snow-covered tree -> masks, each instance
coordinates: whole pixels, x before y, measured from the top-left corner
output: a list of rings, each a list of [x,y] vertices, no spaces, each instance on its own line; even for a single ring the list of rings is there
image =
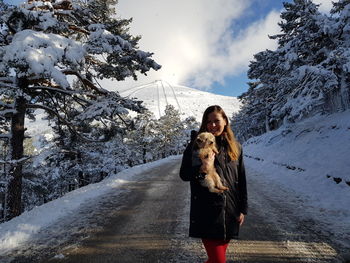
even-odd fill
[[[138,49],[137,44],[139,38],[131,36],[128,32],[128,25],[131,20],[116,19],[114,6],[118,1],[105,1],[99,0],[83,1],[79,0],[45,1],[35,1],[31,0],[19,7],[9,6],[0,1],[0,121],[1,137],[9,146],[9,152],[4,161],[8,164],[7,185],[7,198],[6,218],[9,219],[21,213],[22,167],[26,158],[23,154],[23,145],[25,126],[25,117],[35,118],[34,110],[39,109],[45,110],[60,131],[64,133],[68,131],[77,137],[92,140],[97,139],[83,132],[81,128],[85,122],[102,121],[109,121],[123,114],[129,109],[136,111],[142,110],[140,103],[129,99],[123,98],[117,93],[108,91],[98,84],[98,79],[109,78],[119,80],[123,80],[128,77],[136,78],[136,72],[145,73],[151,69],[157,70],[161,67],[151,59],[152,53],[145,52]],[[80,82],[80,85],[72,85],[73,80]]]
[[[161,158],[168,157],[166,156],[177,154],[183,149],[184,127],[183,123],[180,118],[180,112],[172,105],[170,104],[165,107],[165,113],[158,121],[159,132],[159,136],[161,144],[159,150],[160,155],[161,153]]]
[[[193,130],[198,130],[200,126],[199,122],[197,122],[196,118],[192,116],[190,116],[188,117],[181,122],[183,123],[182,125],[184,128],[183,132],[184,142],[185,147],[187,144],[191,139],[191,135]]]
[[[139,115],[133,119],[133,129],[128,132],[125,137],[125,141],[129,148],[133,153],[131,161],[131,164],[144,163],[166,157],[170,155],[182,153],[190,137],[191,130],[198,129],[199,125],[194,117],[189,117],[181,121],[179,112],[171,105],[166,105],[165,114],[157,120],[152,113],[147,111]]]
[[[275,105],[284,101],[284,96],[280,97],[276,95],[279,91],[279,84],[281,80],[286,75],[286,71],[283,66],[284,57],[280,55],[280,53],[267,50],[258,53],[254,55],[255,60],[251,62],[248,72],[248,76],[252,81],[248,83],[249,87],[248,91],[242,94],[239,98],[242,101],[243,105],[241,114],[245,115],[245,114],[249,115],[249,126],[246,128],[251,131],[246,136],[261,134],[262,132],[269,130],[270,125],[275,126],[276,119],[272,117],[272,109]]]
[[[238,121],[246,124],[244,132],[240,126],[238,133],[247,137],[259,134],[289,122],[294,122],[318,114],[331,113],[336,111],[348,109],[350,105],[349,100],[349,61],[350,57],[349,46],[349,1],[342,0],[334,4],[333,16],[320,13],[316,4],[309,0],[295,0],[284,4],[285,9],[281,14],[282,20],[279,24],[282,33],[269,37],[278,41],[278,48],[274,51],[268,50],[257,53],[249,67],[248,76],[253,84],[246,93],[241,96],[243,107],[241,112],[233,117]]]
[[[273,119],[270,118],[271,112],[271,104],[273,92],[268,85],[262,85],[258,82],[250,82],[248,91],[244,93],[238,97],[241,101],[243,105],[240,111],[233,114],[231,121],[231,125],[237,139],[241,142],[243,142],[252,136],[256,136],[270,130],[270,129],[274,124]]]
[[[126,134],[125,138],[125,142],[133,153],[129,160],[129,164],[132,165],[142,163],[144,163],[158,159],[158,150],[160,146],[158,122],[150,111],[146,111],[137,115],[133,120],[132,129]]]
[[[82,143],[78,141],[72,142],[72,146],[63,148],[57,146],[46,149],[38,156],[34,157],[32,162],[25,165],[24,172],[24,192],[23,197],[28,201],[25,205],[25,209],[30,209],[34,205],[40,205],[44,202],[50,201],[59,197],[68,192],[91,183],[98,182],[107,176],[118,172],[128,167],[128,160],[132,154],[128,147],[123,142],[123,137],[117,134],[105,142],[92,142]],[[34,186],[42,191],[34,191],[31,186]]]
[[[126,116],[122,116],[127,123],[131,123],[127,129],[120,130],[121,125],[106,129],[104,125],[88,125],[84,128],[84,132],[89,131],[96,135],[101,135],[108,131],[109,140],[105,142],[82,142],[74,138],[74,134],[63,138],[59,137],[48,139],[44,136],[37,137],[35,144],[40,144],[41,154],[32,157],[24,166],[23,173],[23,208],[27,210],[57,198],[68,192],[91,183],[97,182],[109,175],[114,174],[122,170],[135,165],[156,160],[172,154],[182,153],[190,137],[190,130],[198,129],[199,125],[193,117],[189,117],[179,123],[173,123],[177,128],[182,127],[184,129],[173,132],[173,127],[169,128],[161,125],[169,125],[169,122],[155,119],[154,115],[147,110],[132,119]],[[167,114],[169,118],[178,117],[178,112],[174,110]],[[168,147],[163,147],[169,140]],[[29,146],[31,141],[26,141]]]
[[[347,9],[348,11],[349,9],[350,0],[338,0],[337,2],[333,2],[333,7],[331,11],[332,14],[338,13],[343,11]],[[349,19],[345,17],[344,17],[347,21]],[[346,12],[348,12],[347,10]]]
[[[330,53],[328,57],[324,62],[324,66],[336,75],[336,87],[328,91],[326,95],[327,105],[327,110],[331,112],[349,109],[350,107],[350,31],[350,0],[342,0],[333,3],[333,7],[331,11],[334,17],[333,16],[334,23],[326,28],[328,33],[336,42],[335,47]]]
[[[331,73],[326,69],[322,67],[321,63],[328,57],[329,51],[334,48],[334,40],[326,34],[324,30],[325,24],[329,24],[329,18],[318,11],[318,6],[309,0],[296,0],[290,3],[284,3],[285,10],[281,14],[282,22],[279,24],[283,33],[270,37],[278,40],[279,48],[275,51],[280,58],[278,63],[283,67],[284,73],[280,74],[276,86],[276,97],[279,101],[275,103],[272,109],[272,114],[274,118],[281,120],[294,121],[324,111],[324,91],[327,89],[332,89],[334,84],[334,79]]]

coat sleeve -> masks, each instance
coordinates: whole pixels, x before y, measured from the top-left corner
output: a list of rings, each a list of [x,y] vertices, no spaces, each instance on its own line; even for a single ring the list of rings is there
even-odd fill
[[[238,184],[240,203],[240,212],[246,215],[247,214],[248,206],[247,186],[246,181],[246,176],[244,163],[243,158],[243,149],[241,148],[242,149],[241,152],[239,159],[238,176]]]
[[[186,148],[183,154],[183,156],[180,171],[180,178],[184,181],[190,181],[194,180],[198,177],[199,171],[201,165],[197,162],[193,162],[192,159],[192,143],[190,143]]]

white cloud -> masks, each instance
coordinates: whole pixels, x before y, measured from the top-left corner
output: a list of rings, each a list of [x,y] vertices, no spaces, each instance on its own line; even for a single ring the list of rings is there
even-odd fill
[[[277,34],[280,30],[277,24],[280,21],[279,12],[272,11],[262,20],[252,24],[235,39],[230,38],[226,39],[225,43],[227,51],[222,54],[208,58],[208,62],[205,66],[205,68],[199,68],[199,71],[195,75],[194,82],[195,86],[207,86],[214,81],[222,82],[225,76],[232,75],[237,75],[247,70],[249,62],[253,59],[253,55],[266,49],[275,49],[277,45],[276,41],[270,40],[267,36]],[[207,72],[204,76],[200,72]]]
[[[320,4],[319,8],[320,12],[327,13],[331,10],[332,6],[332,0],[314,0],[313,2],[316,4]],[[334,0],[333,0],[334,2],[336,1]]]
[[[163,79],[173,83],[186,84],[191,83],[197,87],[207,88],[215,81],[222,81],[225,76],[239,74],[247,70],[247,66],[254,54],[267,48],[274,48],[275,42],[268,39],[267,35],[278,33],[277,23],[279,19],[279,14],[275,12],[268,14],[264,20],[254,23],[245,30],[241,32],[233,39],[230,28],[251,6],[252,0],[190,0],[150,0],[146,1],[130,0],[119,0],[117,7],[118,14],[124,18],[134,17],[129,29],[133,35],[143,36],[139,43],[141,49],[155,53],[153,58],[162,65],[162,69],[156,72],[152,71],[148,73],[148,77],[140,76],[138,84],[130,80],[123,82],[114,83],[120,88],[133,86],[159,79]]]

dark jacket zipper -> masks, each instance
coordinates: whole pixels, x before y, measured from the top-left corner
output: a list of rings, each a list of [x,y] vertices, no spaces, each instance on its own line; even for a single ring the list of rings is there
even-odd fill
[[[224,214],[223,212],[224,216],[224,222],[223,220],[224,226],[224,240],[226,240],[226,208],[227,204],[225,203],[227,203],[226,199],[226,195],[227,194],[223,193],[224,197]]]
[[[227,200],[226,194],[225,192],[223,193],[224,199],[224,214],[223,212],[224,216],[223,220],[224,226],[224,240],[226,240],[227,233],[225,232],[227,232],[226,227],[226,216]],[[226,164],[227,158],[225,151],[224,154],[224,164]],[[223,180],[224,185],[228,185],[226,180],[223,174]],[[226,173],[228,172],[227,169],[227,165],[224,165]]]

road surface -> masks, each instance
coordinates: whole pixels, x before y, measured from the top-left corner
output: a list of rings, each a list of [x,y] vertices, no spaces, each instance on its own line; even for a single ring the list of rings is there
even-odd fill
[[[121,191],[110,192],[98,200],[92,200],[70,217],[62,220],[54,226],[44,230],[26,247],[17,251],[7,258],[11,262],[21,263],[28,262],[96,263],[113,262],[153,262],[205,262],[206,254],[200,241],[196,239],[188,238],[189,196],[189,183],[181,181],[178,175],[180,164],[180,158],[147,171],[147,176],[143,176],[143,180],[126,183]],[[323,262],[344,262],[339,255],[343,253],[337,244],[331,241],[330,234],[325,231],[318,229],[318,222],[311,219],[307,220],[300,220],[293,211],[293,204],[280,200],[271,200],[269,193],[270,189],[263,189],[259,183],[254,180],[248,169],[249,214],[240,233],[240,239],[231,241],[228,251],[228,263],[233,262],[269,263],[276,262]]]

